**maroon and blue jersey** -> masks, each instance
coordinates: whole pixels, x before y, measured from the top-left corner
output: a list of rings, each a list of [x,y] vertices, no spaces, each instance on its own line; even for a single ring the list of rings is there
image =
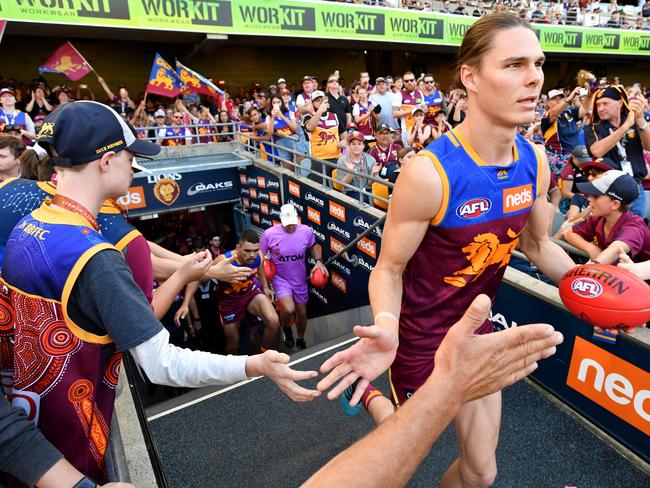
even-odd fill
[[[511,255],[517,244],[537,195],[542,161],[535,147],[519,135],[515,139],[512,162],[506,165],[488,164],[481,159],[458,129],[454,129],[424,148],[419,154],[429,158],[442,179],[443,201],[438,214],[433,218],[421,243],[406,267],[403,277],[403,294],[399,328],[400,340],[396,359],[391,369],[391,381],[397,376],[403,388],[414,391],[426,380],[433,368],[433,357],[448,330],[463,314],[477,295],[483,293],[494,299]],[[487,320],[478,333],[492,332],[492,324]]]

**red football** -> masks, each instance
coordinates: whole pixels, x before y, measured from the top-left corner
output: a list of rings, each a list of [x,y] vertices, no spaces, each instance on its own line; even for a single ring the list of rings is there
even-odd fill
[[[625,326],[641,326],[650,320],[650,286],[640,278],[628,271],[613,265],[595,264],[578,265],[568,271],[561,279],[559,283],[559,293],[564,304],[573,314],[592,325],[604,328],[611,328]]]
[[[264,274],[267,280],[272,280],[276,274],[276,266],[274,262],[269,258],[265,258],[264,263]]]
[[[321,288],[325,287],[329,280],[329,276],[322,271],[318,268],[314,268],[310,275],[310,281],[312,285],[317,288]]]

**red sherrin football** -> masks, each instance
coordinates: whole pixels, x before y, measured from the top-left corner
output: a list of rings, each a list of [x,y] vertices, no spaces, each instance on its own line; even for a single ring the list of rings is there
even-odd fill
[[[561,279],[559,283],[559,293],[564,304],[573,314],[592,325],[604,328],[611,328],[623,326],[641,326],[650,320],[650,286],[640,278],[628,271],[613,265],[595,264],[578,265],[568,271]]]
[[[274,262],[269,258],[265,258],[264,263],[264,273],[267,280],[272,280],[276,274],[276,266]]]
[[[329,278],[327,274],[326,274],[318,268],[313,268],[310,277],[310,281],[312,285],[316,288],[321,288],[325,287],[328,282]]]

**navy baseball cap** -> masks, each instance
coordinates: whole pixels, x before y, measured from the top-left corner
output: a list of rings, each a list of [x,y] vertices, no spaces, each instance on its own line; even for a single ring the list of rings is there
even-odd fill
[[[578,190],[587,195],[593,195],[597,196],[604,195],[620,201],[625,205],[632,203],[639,196],[639,187],[635,180],[625,172],[618,170],[608,170],[601,176],[590,183],[577,183]]]
[[[104,154],[110,151],[117,152],[126,149],[139,156],[152,156],[160,153],[160,146],[151,142],[143,140],[137,138],[134,129],[126,122],[110,107],[94,101],[74,101],[60,107],[47,116],[37,136],[37,141],[48,153],[55,166],[71,167],[85,164],[100,158]],[[142,169],[135,165],[134,169]]]

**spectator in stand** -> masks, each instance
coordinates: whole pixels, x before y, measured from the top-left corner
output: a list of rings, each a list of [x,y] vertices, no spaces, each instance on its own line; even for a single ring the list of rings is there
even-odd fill
[[[318,90],[311,93],[312,105],[315,111],[314,115],[308,115],[304,118],[305,130],[310,133],[311,154],[314,158],[323,159],[335,165],[341,155],[341,133],[346,137],[345,126],[345,120],[341,121],[336,114],[330,110],[328,99],[322,91]],[[323,179],[318,173],[331,177],[333,166],[326,165],[312,159],[309,179],[327,184],[330,180]]]
[[[484,7],[484,4],[482,0],[479,0],[476,5],[476,8],[473,10],[472,15],[474,17],[481,17],[487,14],[487,12]]]
[[[352,122],[352,108],[347,98],[342,92],[339,82],[338,72],[329,76],[327,82],[327,99],[329,106],[329,111],[336,114],[339,121],[339,133],[343,133]],[[345,143],[345,137],[342,137],[342,142]]]
[[[467,110],[467,93],[462,89],[455,89],[450,96],[450,100],[447,106],[449,113],[448,120],[452,127],[455,127],[461,123],[465,118]]]
[[[574,148],[580,144],[578,123],[587,113],[592,100],[592,95],[586,95],[580,107],[576,107],[572,104],[579,96],[582,87],[577,87],[566,97],[562,89],[549,90],[547,102],[548,112],[541,118],[541,128],[544,135],[546,151],[550,167],[555,176],[559,178],[570,157]]]
[[[562,197],[567,200],[571,200],[574,195],[574,185],[577,183],[583,183],[588,182],[587,176],[583,171],[583,164],[592,162],[592,159],[584,145],[578,145],[573,150],[567,162],[558,179],[558,185],[561,191]]]
[[[314,110],[312,106],[311,99],[311,95],[315,88],[314,77],[307,75],[303,77],[302,86],[302,92],[296,96],[296,106],[302,116],[309,114],[313,114]]]
[[[359,84],[362,88],[366,90],[367,94],[368,94],[373,90],[373,86],[369,83],[370,77],[368,72],[367,71],[363,71],[360,73],[360,77]]]
[[[444,109],[439,109],[434,115],[434,123],[432,127],[433,134],[433,138],[436,139],[453,128],[447,119],[447,114]]]
[[[268,91],[260,91],[256,98],[257,105],[262,115],[266,116],[270,115],[271,108],[271,93]]]
[[[18,127],[25,143],[27,143],[36,138],[34,131],[34,124],[30,116],[26,113],[16,108],[16,101],[15,92],[9,88],[0,89],[0,103],[1,107],[0,114],[0,129],[4,129],[4,125],[8,125]]]
[[[210,240],[210,244],[208,248],[211,254],[213,261],[217,257],[223,253],[221,246],[222,241],[221,236],[217,235],[214,235]]]
[[[621,252],[627,253],[634,262],[642,262],[650,259],[650,230],[642,218],[629,212],[629,205],[637,198],[639,191],[637,183],[630,175],[618,170],[611,170],[589,183],[581,183],[577,185],[579,190],[587,195],[592,213],[586,222],[577,225],[565,234],[565,239],[574,246],[588,253],[591,260],[598,263],[611,264],[617,261]]]
[[[439,12],[442,13],[449,14],[453,13],[452,12],[449,0],[444,0],[442,4],[442,6]]]
[[[252,106],[248,111],[248,115],[251,132],[248,134],[248,138],[253,142],[253,146],[261,150],[264,157],[269,158],[273,151],[269,151],[263,143],[272,139],[273,131],[273,126],[270,117],[264,117],[259,108]]]
[[[340,157],[337,162],[337,181],[343,184],[341,192],[356,200],[362,201],[367,201],[367,196],[360,193],[360,189],[367,189],[370,185],[368,179],[363,176],[358,175],[345,171],[346,169],[355,171],[366,175],[371,174],[375,176],[379,173],[381,167],[373,157],[364,152],[364,136],[360,132],[356,131],[350,133],[348,137],[348,152]]]
[[[22,140],[9,135],[2,135],[0,138],[0,183],[9,178],[19,178],[21,175],[21,156],[25,150],[25,146]]]
[[[125,85],[120,85],[118,89],[118,95],[115,95],[102,77],[98,75],[97,79],[101,86],[104,90],[109,100],[109,105],[115,110],[124,118],[137,107],[130,97]]]
[[[454,9],[452,13],[455,15],[465,15],[465,16],[469,15],[469,14],[465,8],[465,0],[458,0],[458,3],[456,9]]]
[[[613,28],[621,28],[621,23],[620,16],[619,12],[615,11],[613,12],[612,12],[610,17],[606,24],[606,27]]]
[[[381,172],[386,179],[397,167],[397,154],[401,147],[393,142],[393,129],[389,126],[385,124],[380,124],[377,128],[376,135],[377,143],[370,152],[370,154],[382,168],[386,167],[387,169]]]
[[[650,0],[646,0],[642,6],[641,7],[642,18],[649,18],[650,16]]]
[[[282,77],[279,77],[277,81],[277,87],[278,93],[281,93],[288,88],[287,87],[286,79]]]
[[[374,108],[372,104],[368,99],[368,94],[367,89],[360,85],[357,91],[358,100],[354,105],[352,109],[352,115],[359,132],[365,137],[366,144],[370,141],[374,140],[373,129],[376,125],[376,122],[379,117],[377,113],[373,111]]]
[[[46,97],[44,88],[40,86],[36,86],[31,92],[31,98],[25,107],[25,112],[29,114],[33,120],[38,114],[46,115],[50,113],[54,108],[49,102]]]
[[[407,137],[406,146],[410,146],[417,152],[424,148],[431,141],[432,133],[432,127],[425,123],[425,118],[424,109],[418,106],[413,113],[414,124],[408,132]]]
[[[374,93],[370,96],[369,100],[373,107],[373,112],[377,114],[377,125],[385,124],[393,129],[398,128],[398,123],[392,115],[393,100],[394,96],[393,92],[388,89],[387,80],[383,77],[377,77],[375,81],[375,88]]]
[[[230,127],[226,125],[220,127],[216,127],[217,119],[212,114],[207,106],[201,106],[198,111],[198,117],[192,119],[197,126],[197,139],[199,143],[224,142],[228,140],[228,135],[216,135],[222,132],[228,133]],[[228,123],[228,111],[223,110],[219,112],[220,122],[222,114],[225,115],[225,123]]]
[[[395,93],[393,100],[392,116],[400,121],[401,134],[402,142],[405,144],[408,132],[414,124],[413,117],[413,113],[416,108],[420,107],[427,111],[427,106],[422,92],[416,89],[416,80],[412,71],[406,71],[403,77],[404,85],[404,89],[399,92]]]
[[[218,119],[212,119],[219,124],[217,127],[210,129],[217,133],[217,142],[227,142],[233,140],[233,128],[229,114],[229,112],[225,110],[221,110],[218,114]],[[204,106],[203,110],[208,110]],[[207,113],[211,116],[210,112]],[[199,131],[201,130],[199,127]]]
[[[293,170],[293,166],[294,154],[285,149],[293,149],[295,140],[291,137],[297,132],[297,125],[294,113],[285,104],[280,94],[275,94],[272,98],[271,103],[272,107],[271,112],[271,122],[273,125],[273,139],[275,144],[281,147],[276,147],[274,151],[279,159],[278,163],[287,169]]]
[[[442,108],[443,102],[444,101],[442,93],[436,87],[434,76],[430,73],[426,73],[423,78],[424,87],[422,91],[427,108],[425,115],[425,123],[431,125],[435,125],[435,113]]]
[[[401,170],[405,168],[409,163],[416,155],[416,151],[411,147],[407,146],[399,150],[397,154],[398,160],[398,165],[397,169],[390,174],[387,179],[391,183],[395,184],[400,174]],[[393,188],[389,186],[389,195],[392,195]]]
[[[174,110],[172,117],[172,126],[165,126],[157,130],[157,138],[162,146],[172,146],[191,145],[193,135],[190,129],[183,126],[183,112],[179,110]],[[157,112],[156,119],[158,119],[158,112]]]
[[[593,110],[593,122],[584,130],[585,144],[593,158],[607,157],[614,161],[619,169],[634,177],[640,188],[638,199],[631,203],[630,212],[643,217],[645,212],[645,195],[640,181],[648,174],[642,150],[650,150],[650,131],[644,114],[648,107],[648,101],[635,92],[629,101],[627,94],[623,88],[613,86],[598,90],[595,96],[595,110]]]
[[[72,101],[73,101],[71,89],[64,85],[60,85],[62,86],[57,86],[52,90],[52,94],[54,98],[56,107],[54,108],[62,106]]]
[[[542,2],[538,2],[536,6],[536,9],[532,12],[531,17],[531,21],[535,22],[540,20],[544,18],[545,16],[544,6]]]
[[[391,87],[391,90],[395,93],[401,92],[404,86],[404,81],[402,77],[403,76],[396,76],[393,81],[393,83]]]
[[[578,16],[580,9],[577,0],[570,0],[569,4],[566,11],[566,23],[574,26],[577,22]]]

